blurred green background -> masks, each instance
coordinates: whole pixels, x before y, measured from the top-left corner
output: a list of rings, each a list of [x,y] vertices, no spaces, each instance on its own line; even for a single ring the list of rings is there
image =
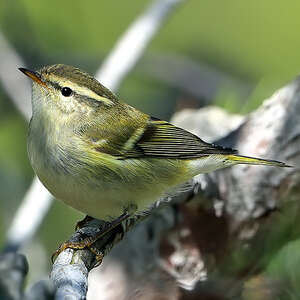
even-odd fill
[[[127,102],[155,116],[168,119],[177,110],[187,107],[197,108],[209,104],[216,104],[225,108],[232,112],[246,113],[254,109],[274,91],[298,75],[300,68],[300,40],[299,36],[300,20],[299,16],[300,2],[296,0],[285,1],[265,0],[240,1],[234,0],[220,1],[200,0],[188,0],[178,8],[151,43],[141,60],[125,80],[117,93]],[[0,30],[25,61],[28,67],[34,69],[53,63],[64,63],[73,65],[94,73],[99,67],[120,36],[137,16],[149,5],[149,1],[134,0],[126,1],[60,1],[0,0]],[[0,204],[1,208],[0,229],[0,241],[4,242],[5,233],[19,204],[33,177],[33,173],[27,159],[26,148],[27,124],[17,111],[5,92],[0,81]],[[40,262],[41,272],[50,266],[49,255],[59,243],[66,239],[72,232],[76,221],[83,216],[56,200],[40,230],[30,251],[34,251],[35,262]]]

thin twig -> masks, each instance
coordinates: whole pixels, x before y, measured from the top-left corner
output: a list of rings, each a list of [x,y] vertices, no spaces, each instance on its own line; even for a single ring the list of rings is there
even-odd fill
[[[155,35],[164,23],[167,17],[183,0],[155,0],[146,11],[135,20],[124,34],[118,41],[112,51],[96,74],[96,78],[105,86],[113,90],[117,90],[120,84],[125,77],[134,67]]]
[[[49,209],[52,201],[52,197],[46,189],[38,179],[39,178],[35,177],[32,184],[26,194],[14,217],[12,224],[7,233],[7,238],[6,245],[4,251],[7,252],[16,251],[35,234],[36,231]],[[37,201],[37,199],[44,199],[41,201]]]
[[[22,115],[29,121],[31,114],[30,94],[29,83],[27,79],[26,81],[17,69],[18,66],[26,66],[23,60],[5,38],[0,31],[0,79],[3,86],[8,95]]]

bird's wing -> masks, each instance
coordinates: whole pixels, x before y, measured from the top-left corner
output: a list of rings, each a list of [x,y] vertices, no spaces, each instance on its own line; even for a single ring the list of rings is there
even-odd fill
[[[191,159],[205,156],[211,154],[235,154],[237,151],[230,148],[225,148],[217,145],[206,143],[193,134],[185,130],[175,126],[165,121],[150,117],[144,130],[137,130],[133,136],[129,138],[122,150],[119,159],[136,158],[146,157],[165,158]]]

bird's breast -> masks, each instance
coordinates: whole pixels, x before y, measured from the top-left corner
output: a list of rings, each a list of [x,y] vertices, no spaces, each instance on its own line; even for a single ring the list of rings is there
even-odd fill
[[[82,212],[94,217],[104,219],[111,217],[116,217],[120,215],[126,205],[125,200],[117,195],[117,182],[114,182],[114,177],[110,176],[111,181],[107,181],[107,170],[98,166],[96,172],[91,172],[92,167],[80,157],[80,153],[76,156],[76,149],[71,149],[75,147],[68,145],[55,137],[50,140],[49,134],[45,134],[44,130],[34,128],[31,123],[28,139],[28,153],[31,164],[35,172],[41,181],[53,196],[70,206]]]
[[[178,160],[154,159],[131,159],[119,160],[107,154],[91,150],[72,134],[68,136],[66,132],[60,132],[60,128],[46,128],[35,122],[31,122],[28,143],[28,152],[33,169],[42,182],[53,195],[75,209],[94,217],[102,219],[119,216],[127,207],[133,204],[137,206],[139,210],[144,210],[150,205],[164,195],[171,188],[182,183],[191,177],[186,171],[185,162]]]

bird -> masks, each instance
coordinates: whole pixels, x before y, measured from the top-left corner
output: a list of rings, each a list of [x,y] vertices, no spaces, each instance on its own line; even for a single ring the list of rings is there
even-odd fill
[[[143,211],[173,190],[196,175],[239,164],[260,165],[287,167],[285,163],[277,161],[239,155],[236,150],[205,142],[197,136],[166,121],[148,115],[127,104],[87,73],[75,67],[62,64],[57,64],[43,67],[35,72],[25,68],[18,68],[32,80],[32,117],[29,125],[28,144],[28,153],[30,162],[34,171],[40,180],[53,196],[79,211],[91,217],[108,221],[119,220],[120,216],[130,216]]]

